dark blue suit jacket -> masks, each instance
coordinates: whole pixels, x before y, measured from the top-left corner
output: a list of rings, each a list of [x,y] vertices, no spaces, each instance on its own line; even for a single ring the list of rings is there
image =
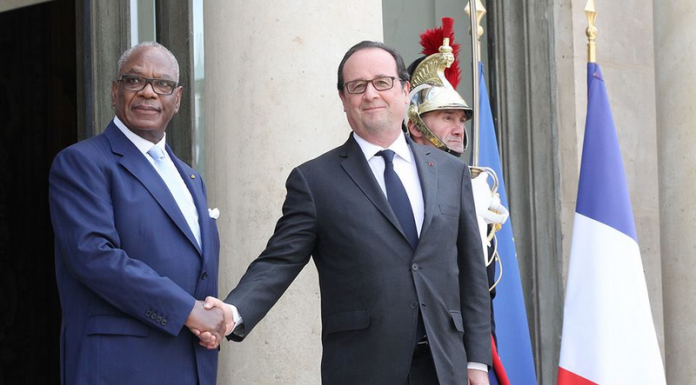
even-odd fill
[[[102,134],[68,147],[55,157],[50,174],[50,208],[55,237],[56,276],[62,307],[61,350],[62,383],[66,385],[123,384],[172,384],[215,385],[217,368],[217,352],[198,346],[198,339],[183,325],[196,300],[217,294],[219,240],[215,221],[209,217],[204,184],[200,175],[177,158],[167,146],[168,151],[192,195],[198,211],[202,242],[199,247],[179,208],[164,182],[145,157],[112,122]]]

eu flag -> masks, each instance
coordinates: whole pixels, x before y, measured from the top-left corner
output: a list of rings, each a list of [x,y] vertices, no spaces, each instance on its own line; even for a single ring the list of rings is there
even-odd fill
[[[511,218],[497,233],[498,252],[500,256],[504,274],[496,289],[497,293],[493,302],[493,311],[495,318],[495,331],[497,339],[497,351],[510,383],[516,385],[532,385],[537,384],[529,331],[516,253]],[[498,192],[503,206],[509,208],[506,193],[504,178],[486,84],[483,71],[483,64],[479,63],[480,118],[479,145],[479,165],[491,168],[496,172],[499,180],[499,188]]]

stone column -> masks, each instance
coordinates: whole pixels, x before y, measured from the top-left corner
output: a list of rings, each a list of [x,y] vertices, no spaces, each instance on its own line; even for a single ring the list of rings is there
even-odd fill
[[[206,136],[206,178],[210,206],[219,208],[221,213],[218,223],[221,238],[220,295],[225,296],[236,284],[251,261],[257,257],[272,234],[286,193],[284,183],[292,168],[343,143],[350,131],[336,88],[338,66],[345,52],[359,40],[382,40],[382,21],[381,2],[356,0],[349,3],[312,0],[297,3],[278,0],[269,0],[258,4],[246,1],[211,1],[204,3],[206,72],[205,90]],[[223,343],[217,380],[222,384],[320,384],[321,337],[320,298],[316,270],[311,262],[265,318],[242,343]]]
[[[656,84],[657,92],[658,150],[660,181],[661,245],[665,320],[666,380],[670,384],[696,384],[696,371],[693,366],[693,359],[696,355],[696,330],[694,326],[696,282],[693,278],[696,265],[696,201],[693,197],[696,189],[696,132],[694,125],[696,118],[696,74],[693,64],[696,59],[696,31],[691,25],[696,16],[696,8],[690,0],[681,0],[670,2],[654,1]]]

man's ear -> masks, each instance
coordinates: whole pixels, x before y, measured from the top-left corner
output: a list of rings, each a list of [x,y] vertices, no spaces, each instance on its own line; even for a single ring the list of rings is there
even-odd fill
[[[183,87],[181,86],[179,86],[175,92],[176,96],[175,109],[175,113],[179,113],[178,112],[180,105],[181,98],[183,91]]]
[[[117,81],[113,81],[112,83],[111,98],[111,104],[112,108],[115,108],[116,102],[116,97],[118,90],[119,83]]]
[[[338,91],[339,97],[341,100],[343,107],[343,111],[346,112],[347,112],[346,101],[345,97],[343,93],[343,91]]]
[[[404,93],[405,91],[406,101],[406,102],[407,107],[410,103],[409,97],[410,89],[410,82],[407,81],[404,86],[403,89]]]
[[[413,122],[409,120],[407,126],[410,134],[412,138],[421,138],[424,136],[423,135],[417,128]]]

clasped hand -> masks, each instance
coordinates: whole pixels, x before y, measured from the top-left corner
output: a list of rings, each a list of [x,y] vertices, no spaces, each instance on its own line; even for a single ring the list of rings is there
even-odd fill
[[[205,302],[201,301],[196,301],[193,309],[189,315],[185,324],[191,331],[195,335],[200,339],[199,344],[209,349],[216,349],[219,345],[225,336],[229,334],[234,328],[234,321],[232,311],[229,305],[214,297],[207,297]]]

